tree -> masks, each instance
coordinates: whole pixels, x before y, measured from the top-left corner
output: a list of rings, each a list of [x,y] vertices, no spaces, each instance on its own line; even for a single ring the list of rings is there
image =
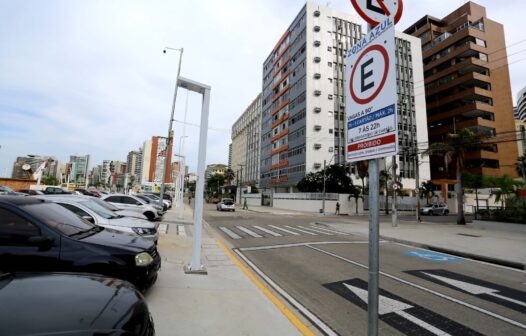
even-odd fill
[[[349,202],[351,198],[354,198],[355,200],[356,210],[356,214],[358,214],[358,203],[360,198],[363,199],[363,197],[362,193],[363,189],[361,187],[355,186],[353,185],[351,188],[349,197],[348,198]]]
[[[229,168],[225,171],[224,176],[225,180],[227,184],[228,185],[230,186],[232,181],[236,178],[235,173],[231,168]]]
[[[485,179],[487,186],[493,188],[499,188],[497,190],[492,191],[492,195],[495,196],[495,202],[502,202],[502,208],[508,208],[512,206],[515,199],[519,198],[518,192],[518,188],[524,185],[524,183],[516,180],[506,174],[502,176],[487,176]]]
[[[434,195],[434,191],[436,190],[436,185],[430,181],[424,181],[426,182],[422,182],[420,188],[419,187],[420,192],[420,196],[422,196],[426,198],[427,202],[427,204],[430,204],[431,203],[429,199]]]
[[[329,193],[349,193],[353,185],[349,174],[345,166],[334,164],[321,171],[307,174],[303,179],[298,182],[297,187],[301,192],[323,192],[323,185],[324,173],[325,175],[325,190]]]
[[[219,196],[220,192],[220,188],[224,186],[225,182],[225,178],[223,174],[213,174],[207,179],[206,183],[207,189],[209,192],[209,196],[212,196],[216,191]]]
[[[368,178],[368,173],[369,161],[358,161],[356,165],[358,177],[361,179],[362,185],[362,191],[365,192],[365,183],[364,181],[367,176]]]
[[[517,171],[522,177],[524,183],[526,183],[526,155],[523,155],[518,158],[516,166]]]
[[[41,181],[44,185],[48,185],[57,186],[59,184],[59,180],[56,177],[52,176],[44,176]]]
[[[427,150],[422,154],[427,155],[437,155],[443,157],[446,169],[448,169],[451,163],[453,164],[456,170],[456,182],[457,204],[457,224],[465,226],[466,222],[464,211],[464,200],[461,174],[464,167],[465,156],[467,152],[480,150],[491,147],[491,145],[484,142],[486,136],[480,133],[475,132],[469,129],[465,128],[454,134],[448,134],[445,142],[432,143]]]

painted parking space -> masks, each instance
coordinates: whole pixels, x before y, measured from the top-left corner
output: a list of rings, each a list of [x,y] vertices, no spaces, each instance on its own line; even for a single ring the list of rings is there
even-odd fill
[[[438,263],[453,262],[458,262],[465,260],[462,258],[449,255],[432,251],[426,250],[409,250],[401,252],[406,255]]]

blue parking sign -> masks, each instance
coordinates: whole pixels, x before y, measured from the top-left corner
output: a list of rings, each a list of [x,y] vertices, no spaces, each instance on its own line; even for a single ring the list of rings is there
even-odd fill
[[[415,250],[411,251],[403,251],[403,253],[409,256],[412,256],[417,257],[422,259],[440,263],[441,262],[456,262],[465,260],[462,258],[452,256],[440,253],[427,250]]]

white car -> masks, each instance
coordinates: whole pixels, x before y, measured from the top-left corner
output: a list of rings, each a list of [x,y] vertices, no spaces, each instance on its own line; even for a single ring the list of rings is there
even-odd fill
[[[142,214],[148,218],[151,221],[159,219],[164,213],[162,210],[155,207],[143,200],[139,198],[132,195],[118,194],[109,194],[101,197],[101,199],[112,204],[118,208],[124,210],[128,210],[137,212]]]
[[[235,212],[235,204],[233,200],[231,199],[222,199],[217,205],[217,210],[220,211],[231,211]]]
[[[91,197],[90,199],[105,208],[120,216],[136,218],[146,220],[149,218],[138,212],[129,210],[124,210],[120,209],[112,204],[108,202],[104,201],[99,198],[95,197]]]
[[[71,211],[80,217],[96,225],[121,231],[123,232],[134,233],[144,238],[157,242],[159,235],[157,230],[158,226],[146,220],[135,218],[131,218],[118,215],[100,205],[89,196],[65,195],[42,195],[33,197],[56,203]]]

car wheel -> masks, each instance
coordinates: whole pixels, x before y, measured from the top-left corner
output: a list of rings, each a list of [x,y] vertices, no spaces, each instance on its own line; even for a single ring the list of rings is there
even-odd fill
[[[145,212],[144,215],[146,216],[149,221],[153,221],[155,218],[155,214],[152,214],[154,213],[147,211],[149,212]]]
[[[235,212],[235,209],[234,209],[231,211]]]
[[[449,211],[447,210],[444,211],[444,216],[448,216],[449,215]]]

